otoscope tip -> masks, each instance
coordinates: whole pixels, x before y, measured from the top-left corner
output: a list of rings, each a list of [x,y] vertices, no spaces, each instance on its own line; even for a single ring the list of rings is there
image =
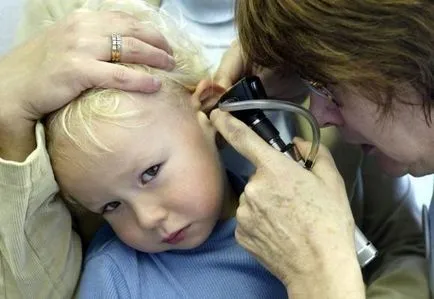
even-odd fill
[[[310,170],[311,169],[313,165],[313,161],[308,159],[307,161],[306,159],[305,165],[304,165],[307,170]]]

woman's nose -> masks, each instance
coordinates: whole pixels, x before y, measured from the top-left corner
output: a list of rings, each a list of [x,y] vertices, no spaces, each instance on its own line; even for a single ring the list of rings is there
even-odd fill
[[[310,110],[318,122],[320,127],[335,126],[344,126],[344,121],[342,115],[339,109],[336,104],[329,100],[321,96],[311,92],[310,99]]]
[[[142,203],[135,207],[135,212],[138,224],[142,229],[151,230],[157,228],[163,224],[161,223],[166,220],[168,215],[168,211],[163,207],[159,205],[151,205],[144,203]]]

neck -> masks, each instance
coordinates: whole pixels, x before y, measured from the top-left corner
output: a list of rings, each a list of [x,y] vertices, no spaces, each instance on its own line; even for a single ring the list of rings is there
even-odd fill
[[[409,149],[407,159],[411,164],[410,169],[410,173],[415,176],[420,176],[434,173],[434,117],[432,123],[428,127],[425,117],[420,107],[416,107],[411,115],[412,117],[401,122],[401,140]],[[432,115],[434,116],[434,111],[431,111]]]
[[[417,148],[419,149],[419,159],[418,159],[420,167],[423,170],[421,174],[416,173],[415,176],[419,176],[423,175],[432,174],[434,173],[434,118],[429,128],[425,123],[424,133],[425,132],[424,136],[426,137],[421,138],[420,144]]]

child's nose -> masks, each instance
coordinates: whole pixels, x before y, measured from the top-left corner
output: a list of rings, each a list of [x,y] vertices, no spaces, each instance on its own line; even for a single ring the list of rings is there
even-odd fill
[[[167,219],[168,211],[161,206],[157,205],[152,206],[144,203],[139,206],[135,207],[135,211],[138,224],[142,229],[151,230],[157,228],[162,225],[162,222]]]
[[[310,105],[309,109],[316,119],[320,127],[335,126],[344,126],[344,121],[342,115],[338,107],[332,102],[325,98],[314,93],[311,93],[310,98]]]

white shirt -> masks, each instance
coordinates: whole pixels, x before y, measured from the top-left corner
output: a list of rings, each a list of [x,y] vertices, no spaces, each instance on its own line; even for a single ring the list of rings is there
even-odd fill
[[[192,36],[196,38],[205,49],[204,55],[212,66],[214,72],[217,68],[223,54],[230,45],[231,41],[235,38],[236,34],[234,22],[234,0],[163,0],[160,8],[176,19]]]

